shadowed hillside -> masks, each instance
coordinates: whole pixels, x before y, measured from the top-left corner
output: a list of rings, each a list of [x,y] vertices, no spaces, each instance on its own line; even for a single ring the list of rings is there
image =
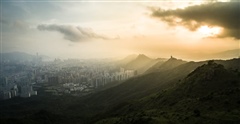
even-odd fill
[[[47,118],[48,121],[43,123],[60,123],[56,118],[62,118],[61,122],[84,123],[125,123],[194,123],[198,123],[203,120],[206,120],[206,123],[231,122],[238,122],[239,117],[239,95],[239,64],[240,59],[232,59],[227,61],[219,60],[207,62],[208,61],[198,62],[188,62],[171,69],[165,71],[152,73],[132,78],[118,85],[105,90],[82,97],[58,96],[53,96],[48,94],[38,93],[43,95],[41,95],[27,99],[13,99],[5,101],[1,101],[0,114],[5,116],[0,116],[1,121],[8,123],[14,121],[14,123],[31,122],[38,122],[36,116],[42,113],[47,113],[46,116],[40,116],[40,118]],[[216,63],[221,63],[221,65]]]
[[[173,69],[167,71],[154,73],[149,74],[134,78],[131,79],[115,87],[111,88],[97,94],[94,94],[91,96],[86,97],[83,101],[83,99],[77,104],[72,106],[71,108],[76,108],[80,110],[83,108],[77,108],[80,102],[88,105],[84,107],[86,107],[101,106],[99,110],[103,112],[102,110],[107,109],[111,109],[111,107],[116,106],[117,106],[128,103],[131,101],[137,100],[155,93],[159,91],[160,90],[164,90],[175,85],[181,81],[185,77],[190,73],[194,71],[197,67],[202,65],[208,62],[204,61],[206,62],[189,62],[181,65]],[[226,64],[224,65],[229,65],[226,63],[231,63],[235,63],[239,61],[239,59],[232,59],[234,60],[222,61],[218,61],[224,63]],[[237,66],[233,64],[232,64],[232,68]]]
[[[240,72],[225,69],[223,65],[217,64],[212,61],[199,67],[187,76],[183,80],[173,87],[168,89],[159,91],[159,92],[125,105],[119,106],[121,108],[116,108],[111,110],[110,114],[106,114],[107,118],[100,121],[97,123],[114,123],[114,122],[122,124],[125,123],[137,123],[141,122],[148,123],[200,123],[240,123],[240,94]]]
[[[182,64],[186,63],[187,62],[180,59],[177,59],[173,57],[171,57],[171,58],[166,61],[167,62],[161,61],[160,61],[147,70],[146,73],[157,72],[161,72],[169,70],[174,68]]]

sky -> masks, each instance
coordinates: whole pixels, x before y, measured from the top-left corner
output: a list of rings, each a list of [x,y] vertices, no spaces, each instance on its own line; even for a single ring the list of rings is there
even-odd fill
[[[204,59],[210,54],[236,49],[239,49],[240,37],[239,31],[240,27],[240,4],[235,0],[193,0],[189,1],[185,0],[141,0],[96,0],[92,1],[64,0],[1,0],[1,52],[11,52],[15,51],[24,52],[32,54],[39,54],[46,55],[50,57],[61,58],[97,58],[120,57],[126,56],[132,54],[145,54],[151,57],[157,57],[164,58],[172,55],[184,59]]]

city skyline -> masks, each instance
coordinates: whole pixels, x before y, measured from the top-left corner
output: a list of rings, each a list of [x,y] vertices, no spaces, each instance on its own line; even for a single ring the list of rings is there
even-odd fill
[[[18,1],[7,1],[1,0],[1,53],[17,51],[29,53],[33,54],[38,53],[42,55],[47,55],[51,57],[72,58],[101,58],[125,56],[132,54],[137,54],[142,53],[150,56],[167,58],[171,55],[180,58],[197,60],[206,59],[208,55],[230,50],[239,49],[239,17],[239,13],[238,8],[239,2],[222,0],[203,0],[187,1],[181,2],[168,0],[162,1],[63,1],[36,1],[32,0]]]

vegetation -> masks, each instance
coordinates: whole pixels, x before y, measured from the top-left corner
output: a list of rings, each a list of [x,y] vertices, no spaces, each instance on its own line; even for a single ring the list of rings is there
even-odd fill
[[[240,96],[240,85],[239,72],[235,72],[231,70],[226,70],[223,65],[217,64],[212,61],[208,61],[210,62],[199,67],[191,73],[182,81],[179,84],[165,90],[160,91],[156,94],[138,100],[133,103],[120,107],[116,110],[112,110],[110,115],[107,115],[107,117],[113,116],[114,118],[118,117],[119,119],[114,122],[111,117],[112,123],[134,123],[139,120],[147,122],[143,123],[200,123],[204,120],[204,123],[240,123],[240,106],[239,102]],[[99,121],[101,122],[103,121],[107,122],[107,119]]]
[[[104,124],[108,123],[123,124],[128,124],[151,123],[149,124],[161,123],[240,123],[240,78],[239,65],[240,59],[231,59],[233,60],[222,61],[222,60],[198,62],[186,62],[175,67],[163,71],[151,73],[130,79],[118,85],[83,97],[63,96],[54,96],[44,93],[42,88],[39,91],[39,95],[26,99],[20,98],[16,98],[4,101],[0,101],[0,124],[9,123],[44,123],[48,124],[61,123],[91,123]]]

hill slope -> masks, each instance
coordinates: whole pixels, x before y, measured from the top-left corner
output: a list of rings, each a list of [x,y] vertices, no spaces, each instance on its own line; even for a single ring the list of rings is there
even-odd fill
[[[0,53],[0,58],[4,61],[18,62],[22,61],[20,62],[27,61],[31,61],[37,58],[35,57],[37,56],[26,53],[22,52],[10,52],[8,53]],[[43,60],[51,60],[51,58],[47,56],[43,55],[39,55],[39,57]]]
[[[157,63],[146,71],[146,73],[157,72],[161,72],[173,69],[174,68],[185,63],[187,63],[187,62],[180,59],[177,59],[172,57],[165,62],[161,61]]]
[[[97,106],[100,108],[99,111],[105,110],[120,104],[120,105],[130,101],[140,99],[144,97],[148,96],[157,92],[160,90],[163,90],[173,86],[178,82],[180,81],[195,69],[199,66],[200,66],[208,62],[188,62],[168,71],[160,72],[153,73],[137,77],[130,79],[123,83],[117,86],[98,93],[97,94],[93,94],[82,99],[74,105],[71,106],[71,108],[74,108],[74,111],[78,109],[81,110],[88,108],[90,109]],[[225,64],[223,65],[227,65],[227,63],[236,63],[240,61],[240,59],[232,59],[234,60],[223,61],[219,61]],[[84,108],[82,108],[78,106],[82,106]],[[235,67],[234,64],[233,67]]]
[[[83,123],[91,123],[95,122],[104,123],[112,123],[116,122],[123,123],[136,123],[140,122],[147,123],[196,123],[200,120],[205,119],[210,122],[217,123],[217,121],[230,122],[236,122],[239,116],[238,101],[240,96],[237,87],[239,88],[239,71],[236,69],[240,69],[239,65],[240,59],[232,59],[227,61],[217,60],[216,63],[221,63],[227,68],[224,68],[218,64],[208,65],[207,61],[199,62],[189,62],[178,66],[172,69],[165,71],[152,73],[137,77],[132,78],[124,82],[119,85],[103,91],[79,98],[79,97],[43,95],[40,91],[38,96],[27,99],[12,99],[8,101],[0,102],[0,115],[4,115],[5,117],[0,116],[0,120],[10,116],[18,118],[22,121],[22,116],[26,116],[25,113],[32,114],[34,115],[23,119],[24,119],[36,122],[35,115],[36,114],[43,109],[50,112],[46,118],[56,120],[56,117],[62,117],[63,122],[73,119],[73,123],[77,123],[80,121]],[[230,113],[226,113],[226,109],[230,111]],[[227,115],[225,119],[220,117]],[[226,86],[224,82],[229,82]],[[225,107],[225,103],[230,106]]]
[[[133,60],[127,64],[126,64],[125,68],[128,69],[132,69],[137,70],[138,74],[142,74],[143,73],[152,66],[158,62],[158,60],[155,60],[148,57],[143,54],[141,54],[137,56],[136,59]]]
[[[124,66],[130,62],[137,58],[138,55],[132,54],[134,55],[130,55],[116,62],[118,65],[123,66]]]
[[[107,116],[102,120],[97,123],[115,123],[113,122],[122,123],[137,123],[141,122],[148,123],[200,123],[239,123],[240,121],[240,72],[238,71],[229,70],[225,69],[223,65],[217,64],[210,61],[210,62],[199,67],[187,76],[180,82],[172,88],[167,88],[169,89],[159,91],[157,94],[153,94],[149,96],[111,110]]]
[[[1,53],[0,56],[1,56],[3,60],[16,61],[29,61],[33,59],[34,57],[35,56],[26,53],[20,52],[13,52],[9,53]]]

